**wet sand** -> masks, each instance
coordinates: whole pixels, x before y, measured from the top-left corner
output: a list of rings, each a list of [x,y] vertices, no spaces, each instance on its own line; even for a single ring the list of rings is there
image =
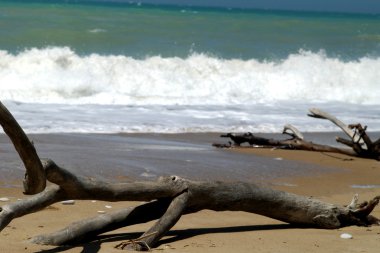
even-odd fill
[[[305,175],[328,171],[325,167],[315,166],[304,166],[298,162],[290,161],[281,161],[263,156],[232,152],[212,147],[212,142],[226,142],[216,133],[207,133],[203,134],[74,134],[32,134],[28,136],[33,141],[40,157],[53,159],[59,165],[80,175],[110,180],[116,180],[120,178],[134,180],[154,180],[163,175],[176,175],[197,180],[233,180],[262,182],[275,178]],[[6,136],[0,134],[0,182],[21,179],[24,173],[23,166],[14,148]]]
[[[133,143],[138,148],[127,156],[129,161],[133,155],[141,153],[141,145],[145,146],[148,139],[149,148],[143,149],[146,155],[153,155],[155,163],[160,155],[167,155],[173,164],[182,165],[183,159],[192,160],[190,168],[182,174],[195,178],[205,174],[209,181],[213,176],[226,180],[233,180],[243,178],[248,181],[252,180],[270,187],[320,199],[335,204],[349,204],[354,193],[359,193],[361,199],[366,200],[380,194],[380,163],[376,161],[350,157],[341,155],[312,152],[276,150],[268,149],[242,149],[216,150],[207,147],[209,142],[221,140],[213,135],[182,135],[164,136],[160,135],[153,137],[135,135],[127,138],[129,144]],[[336,230],[327,230],[307,228],[297,228],[281,222],[257,215],[241,212],[215,212],[206,210],[195,214],[183,216],[171,231],[153,251],[166,252],[312,252],[377,252],[380,241],[380,227],[349,227]],[[95,241],[73,247],[57,247],[34,245],[27,242],[28,238],[40,234],[52,232],[80,219],[97,215],[98,210],[116,210],[137,203],[114,203],[83,201],[77,201],[75,205],[64,205],[57,203],[42,211],[13,220],[0,234],[0,252],[102,252],[122,252],[113,248],[119,241],[134,238],[149,228],[152,223],[138,225],[120,229],[98,237]],[[87,160],[90,165],[97,164],[96,160],[101,160],[98,170],[104,162],[97,148],[114,149],[117,145],[111,142],[104,142],[105,136],[92,137],[74,136],[79,143],[74,143],[63,135],[49,135],[49,137],[34,137],[38,150],[44,154],[73,168],[86,175],[92,167],[76,167]],[[149,171],[153,176],[149,177],[143,169],[148,165],[136,158],[134,174],[127,176],[129,171],[113,169],[100,176],[117,180],[129,180],[144,178],[152,181],[158,173],[182,172],[173,168],[162,171],[160,167]],[[9,197],[11,202],[23,197],[20,181],[15,177],[10,184],[3,178],[0,190],[0,197]],[[4,171],[10,170],[7,166],[17,163],[18,156],[11,158],[11,149],[1,144],[2,159],[7,161]],[[67,144],[65,140],[75,147],[67,157],[59,153],[66,151]],[[340,239],[341,233],[351,233],[354,239]],[[125,143],[126,139],[115,137],[120,149]],[[239,172],[232,178],[225,178],[232,166],[231,176],[235,169]],[[172,150],[186,142],[181,152]],[[379,206],[372,214],[380,218]],[[202,170],[192,169],[197,166],[203,166]],[[221,171],[209,169],[218,166]],[[110,205],[113,209],[107,209],[104,205]],[[82,149],[83,153],[72,155]],[[115,160],[122,158],[115,154]],[[120,174],[108,174],[120,171]],[[182,170],[187,166],[185,161]],[[252,162],[250,166],[243,164]],[[53,142],[56,146],[52,149]],[[202,158],[196,156],[207,156]],[[167,163],[163,162],[162,167]]]

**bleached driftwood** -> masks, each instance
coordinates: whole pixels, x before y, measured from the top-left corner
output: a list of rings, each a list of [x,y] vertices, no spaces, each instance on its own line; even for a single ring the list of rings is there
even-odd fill
[[[334,116],[317,108],[313,108],[309,109],[310,114],[309,112],[308,116],[316,118],[325,119],[326,119],[330,121],[340,128],[352,141],[353,142],[358,143],[364,147],[362,148],[366,148],[365,143],[361,137],[356,134],[354,130],[347,125],[345,124]]]
[[[283,134],[287,134],[294,138],[295,139],[304,140],[304,137],[300,131],[295,127],[289,124],[284,125]]]
[[[326,113],[314,108],[315,109],[310,109],[311,114],[308,115],[310,116],[329,120],[341,128],[350,138],[350,140],[348,140],[338,137],[336,139],[337,142],[344,144],[352,148],[358,156],[362,157],[375,159],[380,161],[380,138],[373,142],[366,132],[367,127],[360,124],[354,124],[346,125],[330,114]]]
[[[380,197],[376,197],[370,201],[359,205],[354,201],[347,207],[326,203],[312,198],[260,187],[252,183],[240,182],[208,182],[187,180],[176,176],[164,177],[155,182],[149,181],[125,183],[114,183],[77,176],[55,164],[52,160],[39,161],[43,169],[43,177],[37,177],[34,182],[37,186],[45,184],[47,179],[52,184],[37,194],[26,199],[5,205],[0,210],[0,232],[14,219],[39,210],[56,202],[68,199],[94,199],[110,201],[151,201],[141,205],[87,219],[74,223],[63,229],[52,234],[36,236],[31,241],[35,243],[54,245],[65,245],[87,239],[99,234],[122,227],[158,219],[156,223],[145,233],[137,239],[121,243],[115,246],[121,249],[128,247],[138,250],[148,250],[158,242],[184,214],[190,214],[205,209],[220,211],[244,211],[262,215],[293,224],[330,229],[353,225],[365,226],[379,223],[378,219],[370,215],[371,211],[379,203]],[[33,172],[36,165],[32,163],[27,163],[23,160],[37,153],[30,146],[15,140],[20,136],[17,129],[15,134],[9,135],[18,151],[24,154],[21,158],[24,162],[27,174]],[[4,118],[0,116],[0,124],[4,127]],[[1,105],[0,110],[5,110]]]

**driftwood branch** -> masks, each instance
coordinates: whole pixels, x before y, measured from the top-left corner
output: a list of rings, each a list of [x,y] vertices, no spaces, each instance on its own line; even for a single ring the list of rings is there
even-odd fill
[[[329,152],[340,153],[348,155],[380,160],[380,138],[376,141],[372,141],[366,132],[366,127],[363,127],[359,124],[346,125],[341,121],[328,113],[315,108],[311,108],[309,116],[322,119],[327,119],[339,127],[350,139],[350,140],[339,137],[336,138],[336,141],[351,148],[351,149],[340,148],[331,146],[318,144],[308,141],[306,141],[300,131],[295,127],[289,124],[284,126],[283,134],[290,135],[290,139],[279,140],[269,139],[253,135],[252,133],[237,134],[229,133],[220,136],[230,138],[232,142],[225,144],[212,144],[216,147],[228,148],[238,146],[240,146],[245,143],[250,147],[262,146],[265,147],[275,147],[283,149],[292,149],[325,152]]]
[[[99,215],[94,217],[75,222],[63,229],[50,234],[37,236],[31,239],[31,242],[39,244],[52,245],[59,245],[76,244],[80,242],[93,239],[95,236],[124,227],[137,224],[144,223],[160,218],[166,211],[170,203],[170,199],[161,199],[139,205],[135,207],[131,207],[121,210]]]
[[[158,188],[165,184],[175,181],[171,186],[178,190],[178,185],[182,185],[185,190],[176,197],[169,197],[164,200],[159,200],[121,211],[75,223],[64,229],[50,235],[34,237],[33,242],[38,243],[56,245],[63,245],[74,242],[74,238],[88,238],[88,235],[95,235],[124,226],[150,221],[162,217],[146,234],[153,234],[151,243],[147,237],[146,242],[150,248],[178,220],[181,214],[187,214],[197,212],[204,209],[219,211],[244,211],[262,215],[289,223],[305,226],[330,229],[353,225],[365,226],[373,224],[377,224],[378,220],[369,214],[378,203],[380,197],[376,197],[365,205],[352,204],[347,207],[326,203],[313,198],[300,196],[293,194],[261,187],[254,184],[241,182],[208,182],[192,181],[173,176],[150,183]],[[16,209],[31,208],[20,201]],[[161,199],[151,194],[151,199]],[[127,183],[125,188],[130,188]],[[7,205],[4,209],[8,210]]]
[[[295,127],[289,124],[284,125],[283,134],[287,134],[291,136],[293,139],[304,140],[304,137],[300,131]]]
[[[46,185],[45,174],[44,174],[42,165],[35,149],[32,143],[31,143],[26,135],[11,113],[8,110],[0,101],[0,123],[3,128],[5,133],[8,135],[21,158],[27,171],[25,175],[24,184],[24,194],[35,194],[43,191]]]
[[[163,187],[172,189],[149,194],[141,199],[161,199],[165,191],[166,200],[159,200],[136,207],[109,214],[110,220],[101,222],[105,215],[75,223],[61,231],[48,235],[35,237],[32,241],[38,243],[56,245],[64,245],[73,242],[73,238],[80,239],[99,234],[123,226],[135,224],[161,218],[146,234],[151,234],[152,237],[143,238],[147,246],[151,247],[172,227],[182,214],[193,213],[205,209],[220,211],[244,211],[258,214],[286,222],[304,226],[324,228],[328,229],[354,225],[366,226],[372,224],[378,223],[377,219],[369,215],[370,211],[377,205],[380,197],[375,198],[367,204],[348,208],[341,206],[322,202],[316,199],[310,198],[275,190],[259,187],[254,184],[241,182],[230,183],[224,182],[203,182],[187,180],[173,176],[160,179],[156,182],[148,182],[147,187],[161,189]],[[51,190],[47,189],[43,192],[26,200],[4,206],[0,219],[9,221],[16,217],[13,213],[18,213],[17,217],[27,214],[31,210],[35,211],[58,200],[66,199],[67,195],[62,193],[62,189],[58,190],[57,186]],[[113,193],[119,194],[120,188],[125,188],[123,196],[115,199],[121,200],[126,199],[141,200],[140,195],[135,195],[133,186],[141,186],[141,183],[127,183],[118,185],[119,190],[107,191],[112,197]],[[92,194],[78,196],[70,195],[71,199],[88,199],[97,198]],[[82,186],[81,190],[87,192],[94,187]],[[145,244],[137,243],[140,249],[146,249]],[[95,181],[94,184],[101,184],[105,182]],[[177,197],[172,195],[176,192]],[[40,200],[46,198],[50,200]],[[181,191],[177,189],[186,189]],[[9,212],[10,208],[13,212]]]
[[[131,247],[137,250],[146,250],[155,245],[176,223],[182,215],[194,213],[204,209],[219,211],[244,211],[262,215],[289,223],[305,226],[330,229],[353,225],[365,226],[379,223],[378,219],[369,215],[379,202],[380,197],[376,197],[368,202],[358,204],[356,196],[348,207],[326,203],[316,199],[261,187],[251,183],[243,182],[217,182],[193,181],[174,176],[162,177],[156,182],[149,181],[125,183],[114,183],[77,176],[54,163],[52,160],[41,161],[20,126],[13,128],[17,122],[2,105],[0,117],[0,122],[16,147],[25,165],[28,176],[34,174],[38,177],[27,181],[28,192],[40,192],[26,199],[0,207],[0,231],[6,227],[13,219],[42,209],[54,203],[67,199],[93,199],[111,201],[151,201],[147,203],[76,222],[61,230],[48,235],[41,235],[30,240],[35,243],[54,245],[63,245],[77,242],[122,227],[159,219],[156,223],[139,238],[121,243],[116,247],[120,248]],[[278,143],[289,146],[300,145],[306,145],[294,127],[288,127],[286,131],[292,136],[294,140],[286,143],[269,141],[270,144]],[[268,140],[253,137],[249,132],[244,137],[264,145]],[[44,189],[47,180],[53,184]],[[235,140],[240,145],[242,140],[247,140],[239,138]],[[24,143],[28,148],[22,147]],[[35,156],[30,161],[30,156]]]
[[[24,200],[9,204],[1,207],[0,210],[0,232],[14,219],[25,215],[31,213],[38,211],[50,205],[59,201],[63,200],[63,197],[59,187],[57,186],[50,186],[52,187],[47,187],[44,191]]]
[[[316,108],[313,108],[309,109],[309,113],[308,116],[316,118],[325,119],[326,119],[330,121],[340,128],[341,128],[341,130],[355,142],[357,142],[361,144],[362,146],[364,143],[365,142],[361,140],[359,136],[357,136],[353,130],[348,126],[334,116],[328,113]]]
[[[309,141],[305,141],[304,139],[300,139],[298,134],[291,133],[292,138],[290,139],[279,140],[260,137],[252,134],[253,133],[248,133],[240,135],[236,134],[229,133],[225,135],[221,135],[221,137],[229,137],[234,143],[232,144],[230,143],[226,145],[222,144],[213,144],[213,146],[218,147],[228,148],[236,146],[241,147],[241,144],[246,143],[249,145],[244,147],[268,147],[272,148],[274,147],[282,149],[305,150],[310,151],[327,152],[331,152],[344,154],[349,155],[357,155],[353,150],[339,148],[326,145],[317,144]],[[239,141],[237,144],[235,141],[237,138]],[[292,126],[292,129],[296,129],[296,128]],[[289,134],[288,129],[286,134]]]
[[[155,245],[159,240],[163,236],[173,227],[180,218],[184,211],[187,206],[187,202],[189,198],[189,194],[187,190],[178,196],[173,199],[169,206],[167,210],[157,222],[146,232],[142,236],[135,240],[123,242],[115,247],[118,248],[123,249],[126,247],[131,246],[133,249],[141,251],[142,250],[150,250],[150,245]]]
[[[340,127],[343,131],[345,133],[350,137],[350,141],[342,138],[337,138],[337,141],[350,147],[355,151],[356,155],[362,157],[375,159],[380,160],[380,138],[376,141],[372,141],[368,135],[366,131],[367,127],[365,125],[363,128],[361,124],[354,124],[346,125],[335,117],[327,113],[317,109],[313,108],[314,109],[310,109],[311,114],[309,116],[326,119],[332,122],[336,125]]]

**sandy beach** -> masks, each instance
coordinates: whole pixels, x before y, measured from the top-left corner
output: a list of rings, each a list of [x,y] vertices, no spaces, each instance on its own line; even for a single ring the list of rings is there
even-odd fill
[[[294,227],[285,223],[257,215],[241,212],[217,212],[205,210],[198,213],[183,216],[170,232],[153,251],[166,252],[307,252],[377,252],[380,239],[380,227],[349,227],[333,230]],[[311,152],[264,149],[231,149],[229,150],[216,150],[233,156],[246,155],[259,159],[267,159],[300,164],[304,167],[312,167],[325,168],[306,175],[270,178],[263,182],[266,186],[302,195],[315,197],[334,204],[348,204],[355,193],[359,193],[361,200],[367,200],[379,194],[380,182],[380,163],[376,161],[349,157],[343,155]],[[137,203],[111,203],[99,201],[76,201],[75,205],[64,205],[57,203],[39,212],[13,220],[0,234],[0,252],[50,252],[97,252],[102,253],[122,252],[114,247],[120,241],[138,237],[143,232],[149,228],[153,223],[137,225],[116,230],[100,236],[93,241],[80,245],[65,247],[58,247],[35,245],[28,242],[29,238],[41,234],[52,232],[64,227],[72,222],[88,217],[96,216],[98,211],[106,211],[117,210]],[[7,197],[11,203],[23,198],[20,180],[15,180],[11,184],[2,182],[0,190],[0,197]],[[350,233],[354,239],[340,239],[341,233]],[[375,216],[380,217],[380,207],[373,212]]]
[[[12,114],[33,144],[40,159],[51,159],[59,166],[79,177],[106,181],[110,184],[149,181],[173,175],[193,181],[222,181],[239,190],[247,183],[318,199],[337,205],[348,205],[356,193],[363,202],[380,195],[380,162],[335,154],[256,148],[216,148],[212,143],[229,144],[228,134],[252,133],[264,138],[282,139],[290,137],[282,132],[286,123],[298,128],[307,141],[337,147],[335,136],[346,138],[341,124],[360,124],[375,142],[380,136],[380,1],[360,0],[301,1],[297,0],[272,1],[150,0],[78,0],[52,1],[26,0],[0,1],[0,63],[0,116],[4,130],[0,129],[0,215],[6,216],[6,206],[31,197],[23,195],[24,165],[6,133],[14,132],[20,138],[17,126],[12,125],[7,110]],[[173,253],[231,253],[235,252],[280,253],[379,253],[380,227],[348,227],[330,230],[300,227],[251,213],[202,211],[182,217],[151,251]],[[84,219],[142,204],[138,202],[110,202],[91,199],[98,191],[92,191],[69,205],[58,202],[37,212],[14,219],[9,224],[0,218],[0,253],[113,253],[122,251],[114,247],[121,242],[136,239],[156,221],[122,228],[100,235],[79,245],[53,246],[31,244],[30,239],[36,236],[55,232]],[[264,212],[262,197],[258,206],[246,200],[232,198],[232,203]],[[212,203],[224,210],[230,206],[203,195],[201,199],[205,205]],[[287,215],[296,209],[289,205],[285,211],[269,201],[268,206]],[[314,222],[324,221],[325,215],[312,215]],[[315,115],[315,108],[331,115],[327,117]],[[341,239],[343,233],[351,233],[352,239]],[[372,214],[380,218],[380,204]],[[152,200],[144,194],[136,200]],[[194,204],[185,211],[198,210]]]

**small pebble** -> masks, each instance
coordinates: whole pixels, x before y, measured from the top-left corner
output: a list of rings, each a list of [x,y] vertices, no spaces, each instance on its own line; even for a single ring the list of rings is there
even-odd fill
[[[345,239],[351,239],[354,237],[350,234],[346,233],[342,233],[340,236],[340,238]]]
[[[110,209],[113,207],[109,205],[105,205],[105,208]]]
[[[273,159],[278,160],[280,161],[284,159],[280,157],[278,157]]]
[[[0,197],[0,202],[5,202],[9,201],[9,198],[3,197],[1,199]]]
[[[96,211],[101,214],[107,213],[104,211],[98,210],[100,211]]]
[[[65,200],[67,201],[62,201],[61,204],[66,205],[74,205],[75,204],[75,200]]]
[[[94,203],[98,202],[95,200],[90,201],[93,203]]]

